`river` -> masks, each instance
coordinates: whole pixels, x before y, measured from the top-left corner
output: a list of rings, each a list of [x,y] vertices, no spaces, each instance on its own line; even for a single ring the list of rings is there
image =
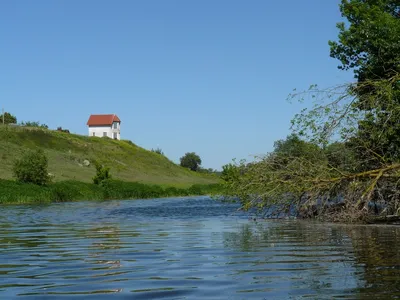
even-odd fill
[[[255,220],[244,213],[238,212],[236,204],[221,203],[205,197],[62,203],[47,205],[2,207],[0,211],[0,299],[28,298],[35,299],[80,297],[87,299],[246,299],[394,299],[400,297],[400,228],[393,226],[365,226],[326,224],[307,221],[285,220]]]

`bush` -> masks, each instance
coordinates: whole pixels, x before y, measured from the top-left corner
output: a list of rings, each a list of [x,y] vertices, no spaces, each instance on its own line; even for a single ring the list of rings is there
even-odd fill
[[[152,152],[162,155],[164,155],[164,153],[161,148],[157,148],[155,149],[151,149]]]
[[[98,185],[101,184],[106,180],[107,180],[111,179],[111,175],[109,171],[111,169],[108,167],[106,167],[96,162],[95,163],[96,171],[96,175],[97,176],[93,177],[93,183]]]
[[[26,153],[19,159],[14,162],[13,171],[14,175],[19,182],[32,183],[38,185],[46,185],[50,180],[48,173],[48,159],[43,150],[39,149],[35,151],[30,151]]]
[[[20,125],[22,126],[29,127],[36,127],[41,128],[48,129],[48,125],[44,124],[40,124],[40,122],[36,121],[24,121],[26,122],[22,121]]]
[[[63,129],[62,127],[57,127],[57,131],[58,131],[66,133],[70,133],[71,132],[67,129]]]

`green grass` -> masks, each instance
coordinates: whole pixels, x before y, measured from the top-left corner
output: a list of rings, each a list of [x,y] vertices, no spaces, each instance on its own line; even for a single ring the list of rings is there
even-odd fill
[[[94,160],[110,167],[113,178],[122,181],[159,185],[165,187],[187,188],[195,184],[211,184],[220,182],[217,176],[193,172],[177,165],[164,156],[144,149],[129,141],[120,141],[104,138],[90,137],[36,128],[0,126],[0,179],[12,179],[12,170],[13,162],[16,158],[20,157],[24,150],[38,148],[43,149],[49,159],[49,172],[55,176],[53,180],[55,183],[70,180],[91,183],[95,173]],[[92,163],[89,167],[82,166],[85,158]]]
[[[165,187],[134,182],[125,182],[117,180],[107,180],[103,186],[71,180],[53,183],[46,186],[38,186],[33,184],[19,183],[15,181],[0,179],[0,204],[23,204],[46,203],[85,200],[137,199],[155,198],[177,196],[202,195],[214,193],[220,189],[219,184],[199,185],[193,185],[188,188]]]

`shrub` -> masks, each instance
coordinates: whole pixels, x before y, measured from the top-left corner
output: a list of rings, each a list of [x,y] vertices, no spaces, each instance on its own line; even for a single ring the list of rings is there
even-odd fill
[[[109,171],[111,169],[108,167],[106,167],[96,162],[95,161],[96,173],[95,177],[93,177],[93,183],[98,185],[101,184],[106,180],[111,179],[111,175]]]
[[[71,132],[67,129],[63,129],[62,127],[57,127],[57,131],[58,131],[66,133],[70,133]]]
[[[26,152],[22,157],[14,162],[13,171],[14,175],[19,182],[32,183],[38,185],[46,185],[50,180],[48,173],[48,159],[43,150],[39,149],[38,150]]]
[[[36,121],[25,121],[24,123],[24,121],[20,123],[21,126],[30,127],[36,127],[41,128],[48,129],[48,125],[44,124],[40,124],[40,122]]]
[[[152,152],[162,155],[164,155],[164,153],[161,148],[157,148],[155,149],[151,149]]]

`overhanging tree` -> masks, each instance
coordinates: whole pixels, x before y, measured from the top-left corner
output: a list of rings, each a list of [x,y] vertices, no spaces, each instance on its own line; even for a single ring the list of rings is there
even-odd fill
[[[356,221],[366,221],[373,213],[400,215],[400,124],[399,72],[400,52],[399,2],[384,0],[343,0],[339,8],[350,24],[347,28],[344,23],[338,24],[340,38],[335,42],[330,42],[331,56],[340,60],[342,69],[354,71],[356,82],[320,90],[315,84],[307,91],[290,95],[290,99],[310,97],[314,100],[314,106],[297,114],[292,121],[292,130],[312,145],[303,148],[306,144],[288,139],[273,152],[249,164],[243,162],[225,167],[223,177],[226,181],[227,195],[240,197],[244,208],[256,207],[264,208],[278,207],[289,212],[291,207],[296,206],[298,211],[310,216],[315,215],[332,216],[334,220]],[[322,157],[317,150],[311,155],[301,149],[313,149],[313,144],[323,152]],[[288,147],[295,147],[288,151],[282,151]]]

